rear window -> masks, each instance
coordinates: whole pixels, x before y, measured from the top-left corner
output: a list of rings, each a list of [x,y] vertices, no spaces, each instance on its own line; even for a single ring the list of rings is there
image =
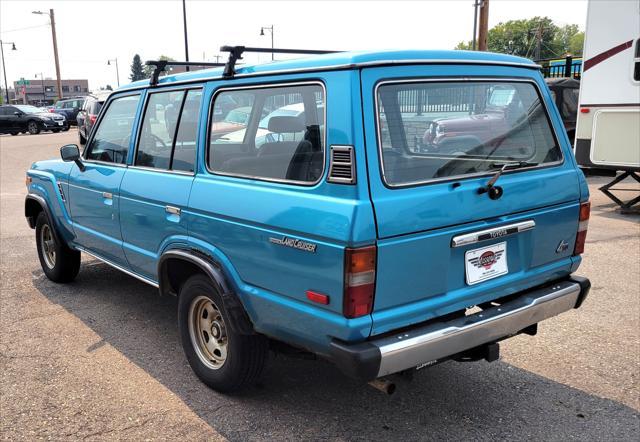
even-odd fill
[[[562,161],[562,155],[553,133],[543,104],[535,86],[529,82],[487,81],[445,81],[439,82],[410,82],[381,84],[377,89],[377,111],[379,143],[383,167],[383,178],[388,185],[399,186],[487,173],[512,163],[516,167],[530,167]]]

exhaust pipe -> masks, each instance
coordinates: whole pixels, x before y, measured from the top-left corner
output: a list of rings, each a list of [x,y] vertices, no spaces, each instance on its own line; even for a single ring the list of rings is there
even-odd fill
[[[392,395],[395,391],[396,387],[395,383],[387,379],[383,378],[379,378],[372,381],[368,382],[369,385],[378,390],[388,395]]]

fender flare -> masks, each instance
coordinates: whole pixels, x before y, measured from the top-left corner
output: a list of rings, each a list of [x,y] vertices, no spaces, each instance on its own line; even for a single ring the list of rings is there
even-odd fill
[[[232,318],[231,325],[232,329],[237,333],[246,335],[255,333],[252,323],[242,303],[237,295],[231,288],[225,276],[221,266],[208,255],[195,249],[174,248],[166,251],[162,254],[158,262],[157,270],[160,294],[164,294],[171,293],[171,285],[166,267],[166,263],[170,260],[178,260],[185,261],[196,266],[206,275],[207,275],[218,291],[223,300],[223,306],[228,315]]]
[[[53,228],[51,229],[53,233],[54,239],[60,244],[66,244],[66,241],[62,241],[62,239],[59,235],[57,227],[48,204],[45,198],[39,195],[28,193],[25,198],[25,216],[27,219],[28,224],[30,228],[35,229],[36,225],[36,219],[33,217],[28,215],[27,210],[27,205],[29,200],[37,202],[41,207],[48,219],[50,224]]]

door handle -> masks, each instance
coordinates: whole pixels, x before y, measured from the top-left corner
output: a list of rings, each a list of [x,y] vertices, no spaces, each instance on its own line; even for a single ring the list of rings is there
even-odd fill
[[[113,197],[112,193],[108,192],[103,192],[102,195],[103,198],[108,199],[113,199]]]
[[[177,207],[171,206],[165,206],[165,212],[172,215],[178,215],[178,217],[181,213],[181,209]]]

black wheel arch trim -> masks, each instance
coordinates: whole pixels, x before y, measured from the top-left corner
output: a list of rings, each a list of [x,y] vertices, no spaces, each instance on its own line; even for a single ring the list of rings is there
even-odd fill
[[[212,257],[196,249],[174,248],[166,251],[162,254],[158,262],[158,273],[159,289],[161,294],[169,294],[173,292],[166,267],[169,260],[179,260],[188,262],[196,266],[206,275],[207,275],[222,297],[225,310],[232,319],[231,324],[232,329],[237,333],[246,335],[255,333],[252,323],[241,301],[229,284],[220,264],[215,261]]]
[[[27,220],[28,224],[30,228],[35,229],[36,225],[37,217],[29,214],[28,209],[28,201],[34,201],[39,204],[46,215],[52,228],[53,235],[55,240],[60,244],[66,244],[59,235],[57,227],[54,221],[55,218],[53,217],[49,206],[45,198],[39,195],[28,193],[25,198],[25,216]]]

